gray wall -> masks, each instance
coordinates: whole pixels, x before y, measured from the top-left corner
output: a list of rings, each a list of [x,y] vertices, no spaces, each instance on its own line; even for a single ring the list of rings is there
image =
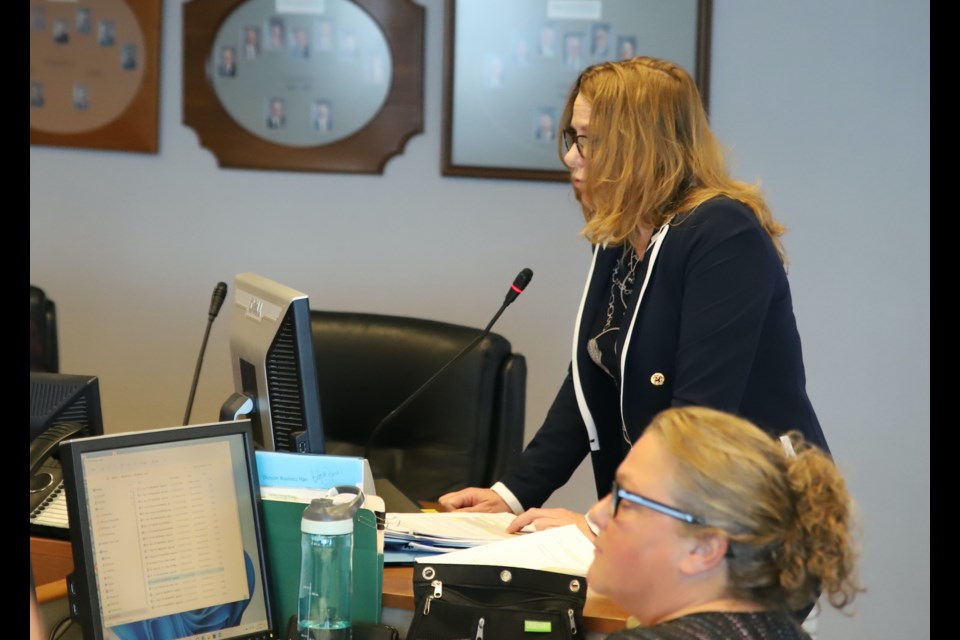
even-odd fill
[[[440,177],[443,6],[442,0],[422,0],[427,10],[426,41],[425,131],[388,163],[383,176],[223,170],[182,123],[182,2],[164,3],[160,153],[152,155],[36,147],[30,149],[30,278],[58,302],[62,371],[99,375],[108,432],[181,424],[214,284],[244,270],[257,272],[307,292],[314,307],[417,315],[482,327],[493,314],[515,273],[528,265],[535,273],[532,284],[496,325],[529,360],[527,437],[539,426],[565,370],[572,323],[588,261],[578,208],[566,184]],[[868,588],[851,620],[828,609],[817,622],[820,639],[929,638],[930,553],[929,468],[929,5],[905,0],[817,0],[802,3],[715,0],[711,95],[712,123],[730,149],[735,173],[745,180],[762,179],[775,212],[786,225],[795,305],[805,349],[809,390],[838,463],[859,503],[864,523],[862,576]],[[191,421],[213,421],[231,388],[226,321],[220,318],[211,333]],[[588,464],[548,504],[586,510],[594,498]]]

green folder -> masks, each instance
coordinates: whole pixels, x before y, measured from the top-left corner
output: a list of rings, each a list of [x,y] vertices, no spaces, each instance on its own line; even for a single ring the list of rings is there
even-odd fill
[[[378,533],[375,513],[369,509],[360,508],[354,516],[353,578],[352,622],[379,623],[381,619],[384,563],[383,553],[378,551]]]
[[[303,503],[263,499],[264,524],[270,579],[270,599],[276,626],[281,632],[286,629],[290,618],[297,616],[300,566],[300,523],[303,512],[307,505]],[[379,623],[381,615],[383,574],[383,555],[378,553],[376,517],[370,509],[360,508],[354,516],[352,622]]]

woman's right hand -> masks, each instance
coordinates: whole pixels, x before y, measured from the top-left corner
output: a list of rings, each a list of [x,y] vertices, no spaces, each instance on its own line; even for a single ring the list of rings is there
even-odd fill
[[[512,512],[505,501],[495,492],[487,488],[470,487],[442,495],[438,500],[443,511],[483,512],[493,513],[498,512]]]

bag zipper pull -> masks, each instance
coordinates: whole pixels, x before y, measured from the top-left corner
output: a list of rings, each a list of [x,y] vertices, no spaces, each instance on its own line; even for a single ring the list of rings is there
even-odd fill
[[[573,635],[577,635],[577,629],[575,619],[575,612],[572,608],[567,611],[571,633]]]
[[[438,599],[442,597],[442,580],[435,580],[430,583],[434,588],[434,593],[430,595],[425,599],[423,613],[425,615],[429,615],[431,603],[433,599]]]
[[[485,618],[480,618],[478,622],[477,630],[475,640],[483,640],[484,634],[483,630],[485,623]]]

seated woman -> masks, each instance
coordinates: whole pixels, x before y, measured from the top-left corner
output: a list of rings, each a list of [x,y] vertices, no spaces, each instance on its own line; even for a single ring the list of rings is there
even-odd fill
[[[843,479],[830,458],[793,431],[777,440],[747,421],[723,412],[701,407],[670,408],[657,415],[618,468],[612,492],[589,509],[588,520],[597,531],[595,558],[586,577],[591,590],[608,596],[638,620],[641,626],[613,633],[609,639],[809,639],[794,614],[813,607],[822,591],[832,606],[842,610],[863,590],[855,575],[857,557],[853,539],[853,503]]]

